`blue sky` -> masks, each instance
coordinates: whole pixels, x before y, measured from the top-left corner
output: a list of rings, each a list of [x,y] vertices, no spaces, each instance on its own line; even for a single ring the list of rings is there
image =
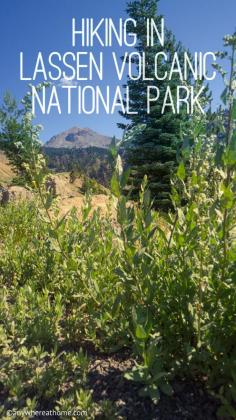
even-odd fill
[[[22,50],[25,55],[25,67],[28,71],[33,67],[38,51],[42,51],[45,56],[52,51],[58,51],[62,53],[68,51],[75,51],[71,44],[71,21],[73,17],[80,19],[84,17],[90,17],[97,19],[108,17],[115,19],[125,16],[126,0],[31,0],[1,0],[0,31],[1,64],[0,69],[0,94],[1,98],[7,89],[19,100],[26,91],[26,84],[19,77],[19,54]],[[222,49],[222,39],[225,34],[232,33],[236,27],[236,0],[199,0],[195,1],[185,0],[161,0],[159,4],[159,11],[164,14],[166,24],[183,44],[192,51],[216,51]],[[110,115],[103,113],[99,115],[79,115],[74,112],[70,115],[65,114],[59,115],[55,112],[47,116],[38,114],[36,121],[44,126],[41,138],[46,141],[53,135],[73,126],[89,127],[103,134],[121,136],[121,132],[116,125],[121,119],[118,114]],[[218,78],[211,85],[215,100],[215,105],[219,103],[218,98],[223,86]],[[113,86],[117,84],[112,73],[107,70],[105,79],[100,83],[101,87],[109,84]],[[122,52],[117,47],[116,51],[118,55]],[[111,52],[106,50],[105,57]]]

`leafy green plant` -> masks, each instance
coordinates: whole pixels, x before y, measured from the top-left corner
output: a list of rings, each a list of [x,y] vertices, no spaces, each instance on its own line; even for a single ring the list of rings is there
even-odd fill
[[[173,390],[169,383],[170,374],[165,371],[163,364],[163,358],[161,346],[161,338],[158,333],[151,334],[152,325],[147,312],[145,314],[139,311],[133,310],[134,334],[133,338],[136,353],[141,358],[142,362],[140,363],[136,362],[131,372],[125,373],[125,378],[140,383],[142,386],[138,394],[143,397],[150,397],[155,404],[159,403],[160,395],[160,390],[167,395],[173,395]]]

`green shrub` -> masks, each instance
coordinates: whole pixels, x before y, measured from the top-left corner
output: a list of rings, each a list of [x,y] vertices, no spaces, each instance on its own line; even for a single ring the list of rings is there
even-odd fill
[[[81,190],[83,193],[96,194],[103,194],[107,195],[107,189],[97,182],[95,179],[89,178],[87,176],[83,176],[83,181],[82,185]]]

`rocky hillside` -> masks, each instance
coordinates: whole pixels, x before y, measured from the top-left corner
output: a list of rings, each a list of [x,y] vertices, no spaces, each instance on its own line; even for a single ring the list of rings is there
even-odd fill
[[[107,149],[111,142],[111,138],[97,133],[89,128],[84,128],[74,127],[52,137],[45,145],[45,147],[55,148],[78,149],[92,147],[103,148]]]
[[[4,153],[0,151],[0,184],[5,184],[10,182],[14,176],[14,173]]]
[[[77,214],[80,215],[85,197],[85,176],[77,177],[72,181],[69,172],[63,173],[56,173],[51,176],[55,183],[55,192],[57,196],[57,201],[61,216],[74,208],[77,210]],[[5,155],[0,151],[0,205],[6,204],[10,201],[34,200],[34,194],[24,187],[10,184],[15,175]],[[107,208],[109,201],[109,191],[94,181],[96,189],[93,193],[91,200],[92,209],[99,209],[103,215],[107,215]]]
[[[62,148],[44,147],[43,151],[47,159],[47,163],[50,170],[54,172],[62,172],[81,171],[89,177],[95,179],[104,186],[108,187],[111,179],[112,171],[111,158],[109,150],[104,148],[89,147],[78,149],[80,148],[70,149]]]
[[[109,146],[112,138],[101,135],[88,128],[74,127],[53,137],[44,145],[43,150],[47,158],[48,166],[53,174],[52,176],[55,182],[59,208],[62,214],[75,207],[79,214],[84,200],[84,196],[87,187],[92,183],[93,188],[95,184],[95,189],[92,193],[92,208],[100,208],[103,213],[106,213],[109,199],[107,190],[102,185],[108,186],[112,171],[109,156]],[[0,204],[16,200],[32,199],[33,195],[26,188],[10,184],[15,175],[5,155],[0,152],[0,187]],[[69,173],[72,171],[77,174],[76,179],[71,182]]]

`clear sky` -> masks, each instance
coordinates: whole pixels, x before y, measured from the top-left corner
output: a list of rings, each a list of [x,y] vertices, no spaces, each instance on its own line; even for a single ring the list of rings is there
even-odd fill
[[[25,55],[25,68],[30,71],[34,64],[38,51],[42,51],[46,56],[52,51],[58,51],[62,53],[66,51],[75,51],[71,44],[71,21],[73,17],[80,19],[84,17],[91,17],[97,19],[108,17],[115,19],[125,16],[126,0],[0,0],[0,42],[1,54],[0,77],[0,94],[1,98],[7,89],[19,100],[26,93],[26,83],[19,79],[19,54],[22,50]],[[222,49],[222,39],[225,34],[232,33],[236,27],[236,0],[161,0],[159,4],[160,13],[164,13],[166,26],[172,29],[177,39],[183,42],[184,46],[192,51],[216,51]],[[55,111],[47,117],[38,113],[36,121],[44,126],[41,138],[46,141],[53,135],[74,126],[88,127],[103,134],[121,136],[121,132],[116,125],[121,119],[118,114],[110,115],[103,113],[99,115],[79,115],[74,112],[70,115],[63,114],[59,115]],[[215,100],[215,105],[219,102],[218,98],[223,86],[218,78],[211,85]],[[112,85],[117,84],[112,73],[106,70],[106,76],[100,85]],[[116,48],[117,54],[123,52]],[[107,56],[111,53],[106,49]]]

